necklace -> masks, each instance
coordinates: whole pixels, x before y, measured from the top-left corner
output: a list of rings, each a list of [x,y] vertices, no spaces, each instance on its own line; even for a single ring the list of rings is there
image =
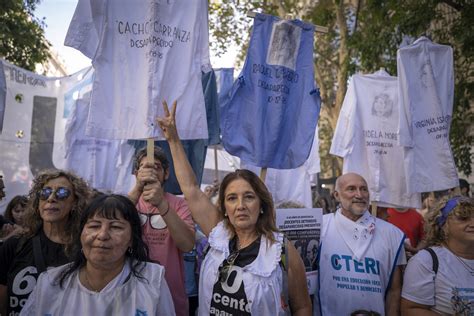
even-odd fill
[[[89,280],[87,274],[87,272],[84,268],[83,272],[85,280],[88,286],[87,287],[94,292],[98,293],[101,291],[99,290],[94,288],[96,287],[92,286],[91,282]]]
[[[451,252],[456,258],[463,266],[471,275],[472,276],[474,276],[474,268],[472,267],[468,264],[461,258],[455,254],[451,250]]]

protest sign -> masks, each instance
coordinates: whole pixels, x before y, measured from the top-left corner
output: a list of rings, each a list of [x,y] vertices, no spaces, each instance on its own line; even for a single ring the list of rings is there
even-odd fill
[[[299,208],[301,209],[276,209],[276,222],[278,229],[285,233],[286,237],[292,242],[297,250],[300,254],[305,266],[308,285],[308,290],[310,294],[314,294],[316,290],[317,274],[317,262],[316,257],[318,252],[320,240],[320,236],[322,224],[322,209],[318,208],[308,209]]]

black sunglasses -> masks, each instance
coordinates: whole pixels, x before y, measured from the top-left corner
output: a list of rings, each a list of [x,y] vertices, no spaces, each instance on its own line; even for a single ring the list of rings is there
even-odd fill
[[[42,200],[46,200],[50,197],[53,192],[55,197],[58,200],[64,200],[68,198],[71,194],[71,190],[68,190],[70,189],[64,187],[60,187],[54,190],[50,187],[46,187],[40,190],[39,193],[39,199]]]
[[[231,269],[233,265],[239,254],[239,250],[229,255],[225,260],[219,267],[219,280],[221,283],[226,282],[227,279],[229,275]]]

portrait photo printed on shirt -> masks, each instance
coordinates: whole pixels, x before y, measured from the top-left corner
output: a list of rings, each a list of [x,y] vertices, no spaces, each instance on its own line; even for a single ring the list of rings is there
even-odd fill
[[[267,56],[266,64],[282,66],[295,70],[296,68],[296,62],[298,54],[301,35],[301,28],[286,21],[280,21],[273,24]]]

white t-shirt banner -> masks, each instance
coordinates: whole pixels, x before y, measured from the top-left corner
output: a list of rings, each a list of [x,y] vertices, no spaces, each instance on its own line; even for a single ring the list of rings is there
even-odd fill
[[[419,193],[408,193],[406,183],[404,153],[404,148],[398,144],[398,84],[397,77],[393,77],[382,70],[369,75],[355,75],[351,78],[338,119],[331,146],[330,153],[344,158],[343,173],[354,172],[363,176],[368,182],[371,200],[378,202],[379,206],[421,208],[421,198]]]
[[[322,209],[318,208],[307,209],[298,208],[300,209],[276,209],[276,222],[277,226],[294,245],[297,250],[300,254],[305,266],[307,280],[309,293],[313,295],[316,291],[317,271],[317,262],[316,257],[318,252],[320,240],[320,236],[323,216]]]
[[[163,139],[161,132],[155,122],[156,117],[164,115],[161,101],[166,100],[170,105],[176,99],[178,103],[177,114],[177,128],[181,139],[208,139],[208,133],[204,99],[201,81],[201,71],[207,72],[211,70],[209,57],[207,0],[178,0],[166,1],[144,0],[79,0],[65,40],[65,45],[76,48],[91,59],[96,73],[91,99],[91,109],[88,119],[86,132],[88,136],[113,139],[141,139],[152,137]]]
[[[4,70],[6,85],[5,117],[3,131],[0,135],[0,172],[4,177],[6,196],[0,203],[0,214],[4,211],[8,202],[16,195],[24,195],[28,193],[33,179],[42,169],[56,168],[70,170],[86,180],[89,184],[97,189],[125,194],[129,191],[134,182],[131,172],[134,149],[124,141],[91,138],[84,135],[85,121],[88,106],[87,101],[91,91],[94,71],[89,67],[70,76],[54,78],[35,74],[13,65],[3,60],[0,60]]]
[[[421,37],[412,44],[397,51],[398,84],[400,109],[399,122],[399,144],[405,147],[405,157],[408,192],[426,192],[449,189],[458,186],[459,182],[450,143],[449,136],[452,114],[454,95],[453,51],[450,46],[433,43],[427,37]]]
[[[121,140],[99,139],[85,135],[86,123],[87,117],[90,107],[90,93],[88,93],[82,98],[77,100],[74,105],[65,127],[65,139],[64,143],[65,149],[65,168],[74,172],[85,179],[93,188],[103,191],[111,191],[116,193],[127,194],[135,183],[135,179],[132,175],[133,159],[135,148],[129,144],[127,140]]]
[[[4,210],[7,204],[14,196],[27,194],[33,179],[40,170],[51,168],[65,168],[63,145],[66,121],[70,114],[75,102],[90,90],[92,72],[90,67],[69,76],[59,78],[47,77],[33,73],[13,65],[4,60],[0,60],[3,66],[6,84],[6,97],[3,130],[0,136],[0,174],[3,174],[6,188],[6,198],[0,201],[0,213]]]

